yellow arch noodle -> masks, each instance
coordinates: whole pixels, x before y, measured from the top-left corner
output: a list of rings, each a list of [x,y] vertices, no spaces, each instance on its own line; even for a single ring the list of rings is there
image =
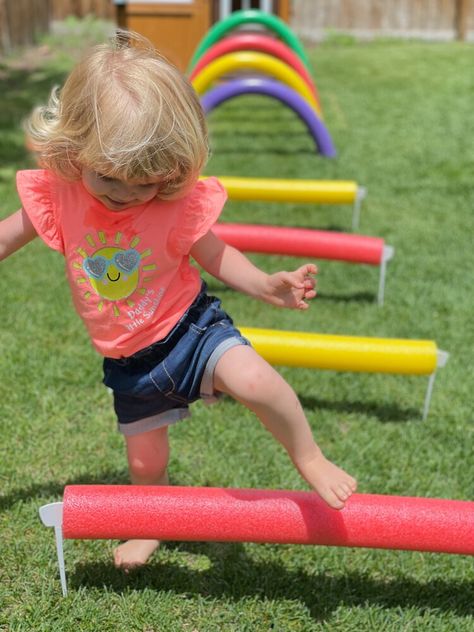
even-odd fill
[[[302,76],[287,64],[271,55],[255,52],[237,52],[223,55],[206,65],[195,77],[191,82],[198,95],[204,94],[216,80],[225,75],[245,70],[257,70],[278,80],[291,88],[307,101],[321,119],[322,117],[321,109],[312,91]]]

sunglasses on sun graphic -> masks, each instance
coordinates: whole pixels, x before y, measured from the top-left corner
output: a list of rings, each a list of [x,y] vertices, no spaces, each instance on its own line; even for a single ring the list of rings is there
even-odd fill
[[[111,259],[107,258],[102,255],[96,255],[85,259],[83,263],[83,268],[88,277],[97,280],[102,280],[105,276],[112,265],[120,272],[124,274],[131,274],[138,268],[140,259],[140,253],[134,249],[130,249],[125,251],[116,252]]]

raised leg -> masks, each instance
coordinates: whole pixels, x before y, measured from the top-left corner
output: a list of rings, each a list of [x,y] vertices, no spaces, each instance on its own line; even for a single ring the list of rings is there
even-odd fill
[[[249,346],[237,346],[228,350],[217,363],[214,376],[214,389],[228,394],[245,405],[256,414],[263,424],[284,447],[301,475],[316,492],[333,508],[340,509],[344,507],[345,502],[356,489],[356,481],[344,471],[325,458],[312,436],[312,432],[298,398],[293,390],[283,378],[262,358]]]

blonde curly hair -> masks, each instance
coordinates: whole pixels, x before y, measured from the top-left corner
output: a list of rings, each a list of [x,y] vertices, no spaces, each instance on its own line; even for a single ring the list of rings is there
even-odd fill
[[[175,195],[197,177],[207,160],[209,152],[206,121],[199,99],[191,85],[183,75],[154,49],[150,42],[138,34],[125,31],[118,31],[108,43],[96,46],[74,68],[61,89],[53,89],[48,104],[36,108],[24,125],[28,146],[37,154],[40,165],[69,180],[79,179],[83,168],[125,181],[154,178],[161,182],[159,197],[166,199]]]

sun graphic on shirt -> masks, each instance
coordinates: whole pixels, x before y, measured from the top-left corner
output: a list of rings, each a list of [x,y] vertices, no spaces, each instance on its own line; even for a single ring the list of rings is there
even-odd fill
[[[99,231],[96,236],[89,234],[85,236],[85,240],[90,248],[90,252],[81,247],[76,250],[83,260],[73,262],[73,268],[78,272],[77,283],[85,286],[84,298],[88,300],[97,295],[100,299],[97,305],[97,309],[101,312],[106,302],[112,302],[114,314],[119,316],[119,308],[116,302],[125,301],[128,307],[134,307],[134,301],[129,298],[136,292],[143,296],[147,291],[145,285],[153,278],[146,275],[157,269],[154,263],[147,264],[142,261],[151,255],[150,249],[141,252],[137,249],[140,242],[139,237],[133,237],[129,243],[124,243],[123,235],[118,231],[110,242],[103,231]]]

